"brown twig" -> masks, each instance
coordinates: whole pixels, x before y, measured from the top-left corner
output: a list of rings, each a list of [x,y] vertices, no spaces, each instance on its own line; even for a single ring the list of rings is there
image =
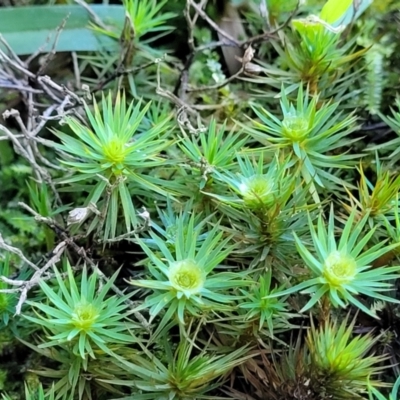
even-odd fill
[[[0,233],[0,248],[11,253],[15,254],[22,260],[32,268],[35,270],[38,270],[38,267],[33,263],[25,257],[21,250],[17,248],[7,244]]]
[[[12,132],[4,126],[0,124],[0,130],[8,137],[10,141],[13,145],[15,152],[27,160],[31,166],[37,180],[40,182],[45,181],[44,176],[48,175],[47,171],[38,165],[30,147],[23,144],[22,141],[18,140]],[[11,116],[16,116],[20,114],[15,110],[3,112],[3,118],[7,118]],[[22,129],[22,133],[23,133],[26,139],[27,133],[25,129]],[[21,122],[20,118],[17,117],[17,122]],[[22,122],[22,127],[24,126]]]
[[[222,82],[214,85],[206,86],[195,88],[188,88],[187,91],[190,92],[196,92],[212,90],[217,90],[227,85],[234,80],[242,75],[246,70],[246,66],[250,63],[254,56],[254,51],[250,45],[246,50],[245,54],[242,60],[242,65],[238,72],[228,78]]]
[[[107,30],[108,30],[108,28],[103,22],[99,16],[95,13],[85,1],[81,0],[74,0],[75,3],[83,7],[89,14],[92,19],[93,19],[94,23],[101,27],[102,29]]]
[[[36,271],[33,275],[30,280],[26,281],[14,280],[6,278],[8,277],[1,276],[0,279],[9,285],[19,287],[15,289],[5,289],[9,292],[20,292],[20,296],[18,302],[16,306],[15,315],[20,315],[22,307],[25,302],[27,298],[28,292],[34,287],[38,285],[49,268],[54,266],[55,264],[59,262],[63,253],[66,248],[66,243],[61,241],[53,251],[53,255],[49,261],[40,269],[35,266]]]
[[[7,137],[9,138],[13,145],[15,152],[20,155],[28,161],[35,175],[36,179],[39,183],[43,182],[47,183],[51,187],[56,200],[59,205],[62,205],[62,202],[49,173],[46,169],[39,165],[34,154],[38,152],[34,150],[32,144],[32,137],[23,122],[18,111],[12,109],[3,113],[3,118],[6,119],[12,116],[19,126],[25,138],[24,140],[18,140],[10,130],[4,126],[0,124],[0,131],[4,132]]]
[[[248,39],[239,42],[239,46],[241,47],[245,47],[263,42],[267,39],[269,39],[274,38],[276,34],[286,28],[292,20],[293,18],[296,14],[299,8],[300,2],[298,1],[295,8],[291,13],[284,23],[280,25],[275,29],[271,31],[262,33],[263,34],[256,35]]]
[[[92,94],[97,92],[101,90],[109,83],[118,78],[122,76],[126,76],[130,74],[133,74],[156,64],[157,64],[162,61],[165,57],[165,55],[163,58],[159,58],[144,64],[140,66],[131,68],[125,69],[122,65],[114,70],[110,75],[110,76],[99,82],[91,91]]]
[[[277,33],[288,26],[293,17],[298,12],[299,3],[298,1],[295,9],[283,24],[271,31],[266,32],[241,41],[237,40],[222,29],[211,19],[203,9],[207,1],[202,1],[198,4],[193,0],[187,0],[186,4],[185,13],[188,29],[188,44],[190,49],[190,53],[187,57],[185,64],[181,70],[179,78],[175,86],[173,93],[163,91],[159,89],[161,95],[168,97],[178,106],[193,109],[200,109],[195,106],[187,104],[186,95],[189,92],[198,92],[210,90],[218,90],[236,79],[246,71],[246,67],[250,63],[244,64],[242,62],[242,67],[235,73],[223,82],[213,85],[196,88],[188,88],[188,72],[194,58],[197,53],[223,46],[231,46],[245,49],[246,50],[253,45],[275,37]],[[194,31],[198,16],[202,18],[209,24],[211,28],[225,39],[203,45],[196,48],[194,42]],[[196,12],[193,18],[190,15],[190,10],[191,6]]]
[[[218,33],[227,40],[232,43],[238,46],[239,46],[239,41],[223,30],[212,20],[202,8],[203,3],[199,4],[192,0],[188,0],[190,4],[203,19],[209,24],[212,29]]]
[[[75,84],[76,88],[81,88],[81,79],[78,61],[78,57],[76,52],[74,51],[75,52],[71,52],[72,61],[73,63],[73,67],[75,79]]]
[[[60,35],[63,30],[70,15],[69,13],[63,20],[60,25],[56,28],[55,38],[54,39],[50,50],[45,56],[43,62],[40,67],[36,74],[36,77],[41,76],[52,60],[53,60],[56,53],[56,48],[59,38]]]

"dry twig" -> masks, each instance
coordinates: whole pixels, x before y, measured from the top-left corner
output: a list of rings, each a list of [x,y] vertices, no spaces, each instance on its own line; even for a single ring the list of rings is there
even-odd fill
[[[31,289],[39,284],[47,270],[52,267],[59,262],[62,255],[66,247],[66,243],[61,241],[53,251],[53,255],[49,261],[40,269],[36,267],[36,270],[30,280],[26,281],[14,280],[6,278],[8,277],[1,276],[0,279],[6,283],[11,286],[16,286],[17,288],[13,289],[9,289],[0,290],[1,293],[5,290],[9,293],[12,292],[20,292],[19,300],[16,306],[15,315],[20,315],[22,307],[25,302],[27,298],[28,293]]]
[[[197,53],[223,46],[230,46],[242,48],[246,51],[254,45],[276,37],[277,33],[288,26],[288,25],[298,10],[299,2],[294,10],[283,24],[274,29],[241,41],[236,39],[219,27],[207,14],[203,9],[207,1],[203,0],[198,4],[193,0],[187,0],[186,5],[185,13],[188,29],[188,43],[190,52],[182,69],[178,80],[174,90],[173,95],[179,99],[173,98],[169,92],[166,97],[169,97],[176,104],[180,102],[180,107],[184,106],[189,109],[186,97],[186,92],[198,92],[208,90],[217,90],[238,78],[246,71],[246,67],[250,64],[242,62],[242,66],[239,71],[234,74],[225,81],[214,85],[197,88],[188,88],[188,72],[194,58]],[[206,21],[213,30],[219,34],[224,39],[196,47],[194,41],[194,31],[197,20],[199,16]],[[191,7],[196,11],[195,15],[191,18],[190,13]],[[199,109],[192,105],[191,108]],[[166,95],[164,92],[159,94]]]

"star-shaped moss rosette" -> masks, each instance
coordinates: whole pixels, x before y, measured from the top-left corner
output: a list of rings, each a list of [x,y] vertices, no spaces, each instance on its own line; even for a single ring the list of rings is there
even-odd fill
[[[354,335],[355,319],[349,325],[346,317],[340,324],[336,321],[327,320],[317,328],[312,323],[307,335],[306,342],[310,364],[311,376],[315,383],[319,382],[332,397],[332,399],[360,399],[365,399],[361,396],[366,393],[369,379],[378,376],[387,365],[388,356],[370,354],[381,337],[369,334],[361,335]],[[383,386],[377,378],[369,383]]]
[[[174,29],[171,25],[167,25],[167,22],[176,16],[176,14],[163,10],[168,0],[143,0],[139,1],[133,0],[122,0],[126,11],[125,25],[116,27],[104,27],[91,22],[90,26],[97,32],[109,36],[117,40],[122,37],[126,40],[133,40],[136,46],[144,50],[151,50],[156,53],[154,46],[150,47],[149,44],[157,38],[164,36]],[[128,34],[132,34],[132,29],[134,33],[133,37]],[[157,33],[157,35],[151,35],[151,33]]]
[[[178,145],[190,162],[193,169],[198,170],[200,179],[199,185],[201,190],[205,187],[209,179],[209,175],[219,170],[231,170],[236,167],[235,158],[237,153],[244,147],[247,140],[247,135],[243,135],[235,129],[229,131],[225,123],[218,127],[216,119],[211,119],[207,130],[200,132],[199,135],[193,135],[182,141],[178,142]]]
[[[202,236],[207,220],[195,226],[195,217],[192,215],[189,221],[181,214],[176,223],[176,241],[174,247],[166,246],[165,241],[153,232],[151,232],[152,244],[158,246],[158,252],[153,252],[142,239],[136,239],[149,258],[148,270],[154,279],[142,280],[132,280],[131,285],[150,289],[154,292],[147,296],[143,305],[139,306],[138,310],[148,308],[153,320],[162,310],[166,310],[157,329],[158,333],[172,320],[176,318],[180,324],[185,324],[185,315],[198,316],[203,312],[230,310],[233,302],[240,297],[234,293],[234,288],[251,284],[252,282],[245,279],[245,274],[237,272],[224,272],[214,273],[214,269],[220,265],[232,251],[233,247],[229,245],[230,237],[223,239],[223,232],[217,224],[208,232],[205,240]]]
[[[194,213],[192,212],[195,206],[193,199],[188,200],[183,206],[168,197],[163,208],[156,206],[158,214],[156,218],[152,218],[149,223],[151,228],[159,237],[163,239],[166,246],[173,252],[175,247],[176,239],[178,232],[177,233],[178,220],[182,219],[181,223],[185,226],[189,226],[189,221],[193,213],[195,220],[193,225],[202,224],[206,218],[205,213],[199,212]],[[158,246],[151,237],[144,237],[140,239],[153,250],[158,250]],[[208,233],[204,232],[197,238],[198,246],[206,239]]]
[[[98,284],[98,274],[93,273],[88,277],[87,267],[83,268],[80,287],[78,287],[71,266],[67,263],[67,283],[61,273],[55,268],[55,272],[58,288],[53,288],[44,281],[40,282],[41,289],[49,300],[45,302],[36,302],[30,301],[26,303],[37,310],[37,317],[23,315],[28,320],[45,328],[48,333],[48,341],[40,345],[39,348],[44,348],[66,344],[71,346],[71,353],[86,360],[90,357],[95,358],[96,351],[100,350],[108,354],[112,353],[110,346],[114,348],[119,345],[132,343],[136,340],[129,330],[138,326],[128,320],[129,312],[126,302],[130,296],[107,296],[118,274],[118,271],[110,278],[108,282],[99,289]]]
[[[370,315],[377,318],[376,314],[362,303],[356,296],[361,295],[385,301],[400,303],[398,300],[387,296],[381,293],[391,289],[392,284],[385,282],[399,278],[400,266],[372,268],[373,261],[397,247],[400,243],[385,245],[384,241],[365,249],[376,229],[371,229],[363,235],[364,228],[370,216],[366,215],[361,221],[355,223],[355,211],[351,214],[346,222],[339,241],[337,241],[334,233],[335,227],[333,210],[331,210],[327,229],[321,214],[318,219],[317,229],[314,228],[313,222],[309,216],[309,223],[313,245],[313,252],[309,250],[295,234],[296,246],[306,266],[310,270],[311,278],[292,287],[278,293],[269,295],[268,297],[275,297],[299,292],[305,294],[312,294],[311,298],[301,311],[303,312],[309,309],[326,296],[334,307],[346,307],[350,303]]]
[[[361,162],[358,170],[359,174],[358,191],[355,193],[347,189],[349,201],[341,203],[350,214],[353,208],[357,210],[357,218],[361,219],[365,214],[369,213],[369,224],[372,228],[374,224],[385,224],[386,221],[395,221],[398,216],[400,208],[397,200],[400,184],[400,176],[396,174],[386,165],[382,163],[376,153],[374,168],[376,172],[373,182],[367,177]]]
[[[181,332],[177,347],[172,343],[168,331],[160,337],[159,343],[165,353],[162,358],[143,347],[143,356],[136,355],[130,360],[118,356],[118,363],[126,371],[128,379],[106,379],[102,381],[111,385],[132,387],[133,393],[128,397],[124,397],[125,400],[207,400],[222,400],[227,398],[215,395],[215,389],[221,386],[221,383],[229,379],[229,373],[248,360],[254,357],[254,352],[251,352],[248,346],[233,348],[224,347],[223,351],[213,350],[206,347],[201,349],[195,335],[191,334],[189,327],[187,332]]]
[[[270,269],[266,273],[259,277],[258,281],[252,286],[247,289],[240,289],[244,297],[242,301],[240,302],[239,307],[246,310],[245,320],[257,323],[258,331],[261,332],[265,327],[271,337],[274,337],[274,332],[290,327],[289,319],[297,315],[293,313],[288,313],[289,305],[287,302],[286,296],[281,299],[265,297],[272,293],[278,292],[281,288],[275,288],[271,289],[272,270]]]
[[[103,96],[100,107],[94,100],[94,113],[85,104],[85,113],[91,125],[85,126],[77,119],[70,117],[65,118],[74,135],[67,134],[59,131],[54,131],[55,135],[61,140],[61,144],[55,142],[56,149],[60,150],[63,158],[62,163],[69,168],[72,174],[60,179],[58,183],[73,184],[71,191],[77,191],[77,185],[82,184],[82,189],[89,193],[85,204],[95,204],[100,212],[93,220],[90,230],[97,226],[104,229],[103,236],[105,240],[116,237],[118,227],[118,233],[122,234],[130,231],[138,225],[137,211],[132,197],[144,192],[149,193],[155,192],[163,196],[171,193],[164,189],[163,181],[148,173],[149,169],[167,164],[166,159],[159,154],[174,142],[166,137],[171,130],[170,116],[152,124],[151,128],[147,129],[146,115],[150,109],[150,102],[142,107],[141,102],[127,104],[125,96],[118,93],[114,101],[110,92],[107,97]],[[118,224],[122,210],[124,224]],[[105,216],[104,224],[101,216]]]
[[[246,155],[237,157],[238,169],[235,173],[228,171],[220,172],[216,170],[214,174],[217,181],[226,188],[227,194],[220,194],[209,192],[206,194],[224,203],[237,208],[243,208],[255,211],[265,212],[277,205],[286,204],[295,189],[295,181],[289,174],[289,159],[280,161],[278,153],[269,163],[265,161],[262,152],[257,160],[253,159]]]
[[[355,154],[347,154],[350,145],[357,140],[348,137],[356,128],[356,117],[352,114],[344,116],[342,111],[338,112],[339,103],[319,103],[318,96],[313,96],[311,100],[308,89],[305,93],[300,85],[298,92],[297,101],[293,104],[289,99],[283,87],[281,91],[281,106],[282,118],[279,118],[264,108],[254,107],[253,109],[258,118],[257,120],[251,120],[252,124],[240,124],[244,131],[261,143],[269,150],[278,150],[291,159],[292,165],[292,170],[299,170],[303,181],[307,185],[316,203],[320,202],[318,189],[323,188],[330,190],[337,190],[349,184],[337,176],[335,170],[339,171],[355,166],[354,162],[359,156]]]

